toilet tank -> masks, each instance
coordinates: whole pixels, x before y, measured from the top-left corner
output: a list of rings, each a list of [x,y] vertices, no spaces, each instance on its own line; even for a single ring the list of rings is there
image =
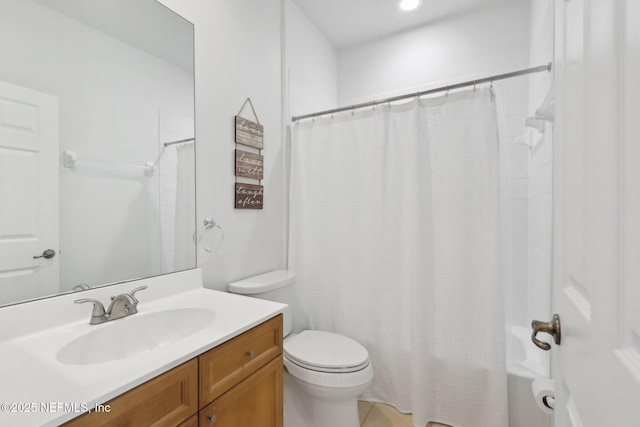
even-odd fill
[[[265,273],[240,280],[229,284],[228,288],[229,292],[281,303],[288,305],[283,314],[283,333],[285,337],[291,332],[293,323],[292,314],[292,305],[294,301],[294,285],[296,277],[296,273],[288,270],[277,270]]]

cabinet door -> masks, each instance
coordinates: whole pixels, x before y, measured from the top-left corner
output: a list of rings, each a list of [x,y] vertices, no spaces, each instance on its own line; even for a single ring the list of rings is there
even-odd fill
[[[278,315],[204,354],[199,357],[200,369],[200,408],[205,406],[276,357],[282,354],[283,336],[282,315]]]
[[[65,427],[124,426],[176,426],[197,412],[198,374],[197,359],[193,359],[165,373],[108,402],[104,407],[108,408],[109,412],[91,412],[73,420],[66,424]]]
[[[278,357],[200,411],[200,426],[229,427],[245,427],[249,426],[272,427],[282,427],[283,423],[283,362],[281,357]]]
[[[179,427],[197,427],[199,426],[198,421],[198,414],[196,414],[194,415],[186,421],[178,426]]]

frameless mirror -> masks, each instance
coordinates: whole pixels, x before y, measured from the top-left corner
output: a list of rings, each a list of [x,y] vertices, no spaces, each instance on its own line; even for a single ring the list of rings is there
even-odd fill
[[[0,231],[0,306],[67,292],[187,269],[196,267],[195,220],[193,25],[155,0],[1,0],[0,5]]]

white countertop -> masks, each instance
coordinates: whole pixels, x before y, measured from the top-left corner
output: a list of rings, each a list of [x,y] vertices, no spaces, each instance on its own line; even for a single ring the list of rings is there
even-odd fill
[[[9,307],[0,308],[0,426],[57,426],[81,414],[85,408],[91,409],[204,352],[283,312],[287,305],[202,288],[200,269],[182,272]],[[208,325],[193,334],[166,345],[114,361],[88,365],[67,365],[58,361],[56,355],[63,346],[95,328],[107,325],[88,325],[92,304],[74,304],[72,300],[89,297],[96,298],[106,304],[110,296],[129,291],[145,283],[150,288],[135,295],[140,301],[138,307],[139,313],[113,322],[124,322],[138,315],[179,308],[202,308],[212,311],[216,317]]]

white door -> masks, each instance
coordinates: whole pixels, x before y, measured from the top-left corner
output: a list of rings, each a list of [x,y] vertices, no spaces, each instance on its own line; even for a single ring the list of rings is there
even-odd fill
[[[556,119],[554,161],[554,236],[553,311],[561,317],[562,343],[552,348],[552,375],[556,381],[555,426],[630,427],[640,425],[640,79],[640,2],[636,0],[557,0],[555,37]]]
[[[0,81],[0,305],[51,294],[58,292],[59,248],[58,178],[58,101],[56,97]],[[33,258],[48,249],[56,251],[54,258]]]

